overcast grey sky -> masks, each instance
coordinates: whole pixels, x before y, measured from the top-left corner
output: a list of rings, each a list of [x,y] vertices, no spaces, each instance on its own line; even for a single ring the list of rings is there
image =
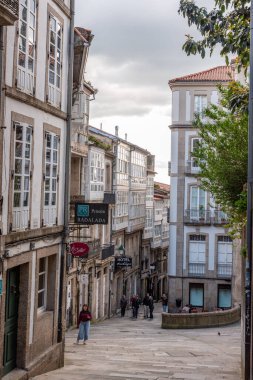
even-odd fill
[[[195,34],[195,28],[189,29],[186,21],[178,13],[179,0],[76,0],[76,6],[75,25],[92,30],[94,37],[90,49],[86,73],[86,80],[91,81],[92,85],[99,90],[95,100],[91,104],[91,113],[90,124],[98,128],[102,125],[102,129],[114,134],[116,124],[119,126],[119,135],[124,139],[126,132],[128,140],[148,150],[156,156],[157,181],[168,183],[167,166],[170,159],[170,132],[168,127],[171,122],[171,97],[168,80],[178,76],[196,72],[224,64],[224,60],[217,54],[211,58],[207,57],[203,60],[198,56],[188,56],[181,50],[187,33]],[[196,0],[196,4],[212,6],[215,0]]]

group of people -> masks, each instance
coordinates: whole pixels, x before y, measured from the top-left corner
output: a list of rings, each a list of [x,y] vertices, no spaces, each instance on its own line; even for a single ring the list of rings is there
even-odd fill
[[[132,311],[132,317],[137,319],[140,305],[143,304],[144,315],[144,319],[149,319],[147,318],[153,319],[154,304],[153,297],[149,294],[147,293],[143,299],[142,302],[138,295],[133,295],[130,300],[130,304]],[[125,295],[123,295],[120,301],[121,317],[125,317],[125,313],[128,303]],[[163,312],[167,312],[168,310],[168,300],[167,295],[163,294],[161,299],[162,303]]]

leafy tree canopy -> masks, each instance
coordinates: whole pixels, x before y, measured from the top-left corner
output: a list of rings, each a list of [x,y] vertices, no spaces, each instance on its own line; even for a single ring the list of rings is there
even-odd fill
[[[241,112],[242,102],[237,105],[235,99],[249,90],[238,82],[231,82],[227,88],[219,86],[221,101],[219,105],[215,105],[211,104],[204,112],[204,122],[201,116],[197,114],[193,125],[199,130],[200,142],[194,154],[201,169],[201,179],[202,187],[213,195],[217,203],[221,206],[223,210],[229,214],[231,221],[231,225],[235,225],[240,229],[245,221],[247,205],[247,193],[245,187],[247,181],[248,133],[248,116],[247,112]],[[233,110],[231,113],[231,102],[233,105]]]
[[[242,67],[246,70],[249,65],[250,33],[250,0],[214,0],[213,7],[209,12],[206,7],[200,7],[196,5],[194,0],[180,0],[180,4],[178,12],[188,19],[188,26],[195,25],[203,38],[199,40],[195,40],[191,35],[186,35],[187,39],[183,46],[183,50],[189,55],[199,53],[203,59],[208,49],[212,55],[214,49],[218,44],[221,47],[220,54],[225,57],[227,64],[229,60],[228,55],[232,54],[236,56],[239,71]]]

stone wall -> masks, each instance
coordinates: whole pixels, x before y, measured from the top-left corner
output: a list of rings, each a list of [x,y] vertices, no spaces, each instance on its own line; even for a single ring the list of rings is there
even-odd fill
[[[167,329],[183,329],[192,328],[215,327],[222,326],[234,323],[239,321],[241,317],[241,308],[238,306],[231,309],[223,311],[208,312],[192,313],[177,313],[173,314],[169,313],[162,313],[162,328]]]

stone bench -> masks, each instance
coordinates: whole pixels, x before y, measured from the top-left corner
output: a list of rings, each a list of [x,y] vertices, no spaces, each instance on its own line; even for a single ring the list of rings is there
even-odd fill
[[[239,305],[235,307],[227,310],[210,312],[190,313],[162,313],[162,323],[161,327],[165,329],[186,329],[193,328],[216,327],[223,326],[234,323],[239,321],[241,317],[241,309]]]

